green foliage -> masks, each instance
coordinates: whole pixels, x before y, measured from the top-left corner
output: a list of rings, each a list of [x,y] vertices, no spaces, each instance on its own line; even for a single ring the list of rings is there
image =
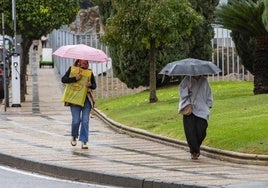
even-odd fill
[[[94,4],[91,0],[80,0],[79,6],[80,4],[80,9],[86,9],[95,5]]]
[[[111,0],[92,0],[92,2],[96,5],[98,5],[100,17],[102,22],[104,25],[105,27],[106,23],[106,22],[108,18],[113,16],[115,12],[115,9],[113,8]]]
[[[262,16],[264,9],[264,4],[262,0],[257,1],[255,2],[252,0],[243,0],[245,1],[237,0],[231,0],[227,3],[229,4],[224,4],[219,7],[221,8],[216,11],[216,23],[224,26],[224,28],[234,31],[242,33],[245,35],[253,37],[260,36],[264,36],[268,34],[266,30],[262,21]]]
[[[248,0],[244,1],[240,0],[229,0],[227,5],[223,5],[215,12],[216,18],[216,23],[223,25],[223,27],[228,29],[232,31],[231,35],[235,44],[239,57],[240,55],[241,62],[245,67],[248,70],[254,75],[255,75],[253,68],[253,64],[255,60],[255,49],[254,38],[261,36],[267,36],[268,34],[266,30],[263,22],[264,8],[264,0]]]
[[[252,82],[210,82],[214,100],[213,108],[211,110],[211,116],[204,145],[217,148],[241,152],[264,154],[268,154],[268,149],[267,145],[268,139],[268,128],[267,124],[268,114],[268,94],[258,95],[252,95],[253,86]],[[178,114],[178,100],[179,102],[178,86],[173,87],[158,89],[159,102],[152,104],[147,102],[148,91],[143,92],[126,96],[101,99],[96,99],[96,106],[99,110],[110,118],[116,121],[124,124],[128,126],[143,129],[156,134],[162,135],[181,140],[185,140],[182,122],[182,116]]]
[[[148,76],[149,68],[149,50],[144,48],[143,50],[127,50],[119,46],[111,46],[109,49],[112,55],[113,63],[113,69],[115,74],[118,78],[126,83],[128,87],[132,88],[136,88],[140,86],[149,86],[149,74]],[[178,43],[174,44],[164,44],[158,47],[156,56],[157,64],[157,73],[163,68],[163,66],[170,62],[177,60],[179,58],[181,59],[187,56],[184,54],[188,53],[188,49],[182,46],[182,43]],[[162,75],[158,75],[157,80],[157,86],[159,86],[167,83],[171,79],[167,76],[162,84]]]
[[[214,31],[211,24],[214,20],[214,13],[215,9],[219,2],[219,0],[207,1],[206,0],[200,1],[190,0],[191,3],[194,9],[204,17],[203,22],[192,29],[196,32],[193,32],[190,37],[185,37],[185,41],[183,42],[185,45],[189,45],[190,50],[187,56],[188,57],[196,58],[198,59],[211,60],[212,48],[211,43],[211,39],[213,39],[214,35]]]
[[[264,4],[264,8],[265,6],[263,14],[262,15],[262,20],[266,30],[268,33],[268,0],[263,0]]]
[[[25,99],[26,87],[26,81],[25,76],[27,72],[26,70],[26,66],[28,63],[28,53],[33,39],[40,39],[42,35],[46,35],[50,33],[53,29],[58,29],[63,25],[68,24],[75,20],[75,18],[79,10],[79,0],[21,0],[16,0],[16,35],[21,35],[22,40],[21,45],[21,51],[18,52],[21,54],[21,99],[22,103]],[[7,35],[14,36],[14,31],[12,19],[12,1],[8,0],[2,0],[2,9],[4,10],[5,20],[5,32]],[[2,18],[0,22],[2,26]]]
[[[255,46],[252,37],[248,36],[236,31],[232,31],[231,36],[235,44],[236,50],[240,58],[240,61],[243,66],[252,74],[254,75],[253,67],[253,63],[255,58],[255,50],[254,52]]]
[[[117,62],[118,63],[113,63],[113,69],[115,74],[120,80],[124,80],[124,81],[130,89],[131,88],[136,88],[140,86],[140,85],[147,86],[148,86],[149,74],[148,75],[149,65],[149,61],[148,57],[149,55],[149,51],[145,49],[143,50],[127,50],[118,45],[119,46],[112,46],[109,48],[110,52],[110,54],[114,54],[112,56],[113,62]]]
[[[68,24],[74,21],[75,17],[78,12],[79,8],[77,0],[45,0],[47,1],[39,0],[34,1],[30,0],[16,0],[16,14],[17,30],[17,34],[21,34],[23,39],[39,39],[43,35],[50,33],[54,29],[56,29],[65,24]],[[5,11],[6,30],[7,34],[13,36],[12,13],[12,5],[11,1],[7,0],[3,0],[3,8]]]
[[[157,48],[156,61],[156,73],[158,73],[166,64],[176,60],[181,59],[188,57],[194,57],[202,59],[210,59],[212,51],[211,48],[211,38],[213,38],[213,30],[211,26],[214,11],[217,4],[219,0],[196,2],[198,1],[191,0],[192,7],[199,13],[204,16],[204,20],[197,26],[193,28],[194,32],[187,36],[180,37],[172,42],[165,42],[159,44]],[[116,45],[110,47],[110,53],[113,60],[113,67],[115,74],[131,88],[141,86],[139,85],[148,86],[149,84],[149,76],[147,75],[149,71],[149,51],[146,44],[143,48],[141,44],[140,47],[142,49],[135,49],[131,48],[131,50],[125,49],[116,44]],[[116,11],[112,4],[112,0],[93,0],[99,7],[99,11],[103,22],[106,26],[106,20],[111,18]],[[162,76],[156,77],[157,81],[157,86],[168,83],[169,79],[167,76],[162,83]]]
[[[114,48],[124,49],[123,53],[132,51],[133,50],[142,50],[146,49],[150,50],[148,58],[150,66],[149,71],[150,102],[157,102],[156,91],[156,55],[157,53],[156,48],[162,44],[172,42],[183,36],[190,34],[192,27],[201,21],[202,17],[195,11],[191,7],[187,0],[158,0],[152,1],[142,0],[138,1],[134,0],[125,1],[119,0],[113,0],[112,4],[116,11],[113,17],[108,20],[105,28],[105,32],[102,38],[109,47],[119,46]],[[133,74],[135,71],[128,70]],[[138,63],[142,63],[145,61],[137,62]],[[128,66],[132,68],[136,66]],[[126,71],[121,69],[121,72]],[[111,55],[112,59],[113,55]],[[128,61],[132,63],[134,62]]]
[[[201,20],[201,18],[190,6],[185,0],[169,0],[163,1],[159,0],[154,2],[145,0],[139,1],[131,0],[133,1],[127,1],[114,0],[113,5],[117,12],[114,16],[107,21],[104,39],[109,46],[116,45],[120,45],[128,49],[137,49],[150,48],[150,42],[153,38],[156,42],[156,47],[163,43],[174,41],[179,37],[190,33],[191,27]]]

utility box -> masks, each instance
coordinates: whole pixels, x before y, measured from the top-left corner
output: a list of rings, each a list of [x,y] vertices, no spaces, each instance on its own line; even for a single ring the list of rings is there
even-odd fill
[[[39,66],[41,69],[41,67],[46,65],[48,66],[52,66],[50,67],[54,68],[54,63],[52,55],[52,48],[43,48],[42,50],[42,54],[40,58],[40,62]]]
[[[20,60],[20,55],[16,53],[14,53],[11,58],[12,74],[12,107],[21,107],[21,95],[20,78],[20,67],[21,69]]]

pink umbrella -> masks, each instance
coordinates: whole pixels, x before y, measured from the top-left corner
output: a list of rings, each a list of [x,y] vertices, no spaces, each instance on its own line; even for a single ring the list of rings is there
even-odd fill
[[[78,59],[91,61],[100,62],[105,62],[109,60],[109,59],[105,53],[101,50],[82,44],[77,44],[79,45],[68,45],[62,46],[56,50],[53,54],[53,55],[58,56],[64,58]]]

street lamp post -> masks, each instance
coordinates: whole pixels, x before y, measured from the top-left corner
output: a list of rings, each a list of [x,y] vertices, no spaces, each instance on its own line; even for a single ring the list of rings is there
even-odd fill
[[[17,52],[17,48],[16,33],[16,0],[12,0],[12,17],[13,23],[14,37],[14,52],[16,53]]]

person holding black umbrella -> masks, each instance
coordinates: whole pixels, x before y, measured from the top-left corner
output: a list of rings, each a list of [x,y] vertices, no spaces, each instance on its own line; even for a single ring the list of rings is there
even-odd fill
[[[201,75],[217,74],[222,71],[213,62],[199,59],[191,58],[187,58],[181,60],[172,62],[167,64],[159,73],[160,74],[170,76],[175,76],[186,75],[182,81],[179,86],[180,99],[179,106],[179,113],[183,115],[183,120],[184,130],[187,142],[190,149],[191,158],[196,160],[200,155],[200,147],[202,143],[206,136],[206,131],[210,114],[210,109],[213,103],[213,98],[210,86],[206,77]]]
[[[200,155],[200,147],[202,143],[206,136],[206,132],[208,124],[210,113],[210,108],[212,108],[213,98],[211,88],[206,77],[204,76],[198,75],[196,76],[185,76],[179,86],[180,99],[179,106],[179,113],[182,113],[185,107],[191,104],[191,111],[186,114],[183,114],[183,122],[184,130],[186,138],[190,151],[192,160],[196,160]]]

